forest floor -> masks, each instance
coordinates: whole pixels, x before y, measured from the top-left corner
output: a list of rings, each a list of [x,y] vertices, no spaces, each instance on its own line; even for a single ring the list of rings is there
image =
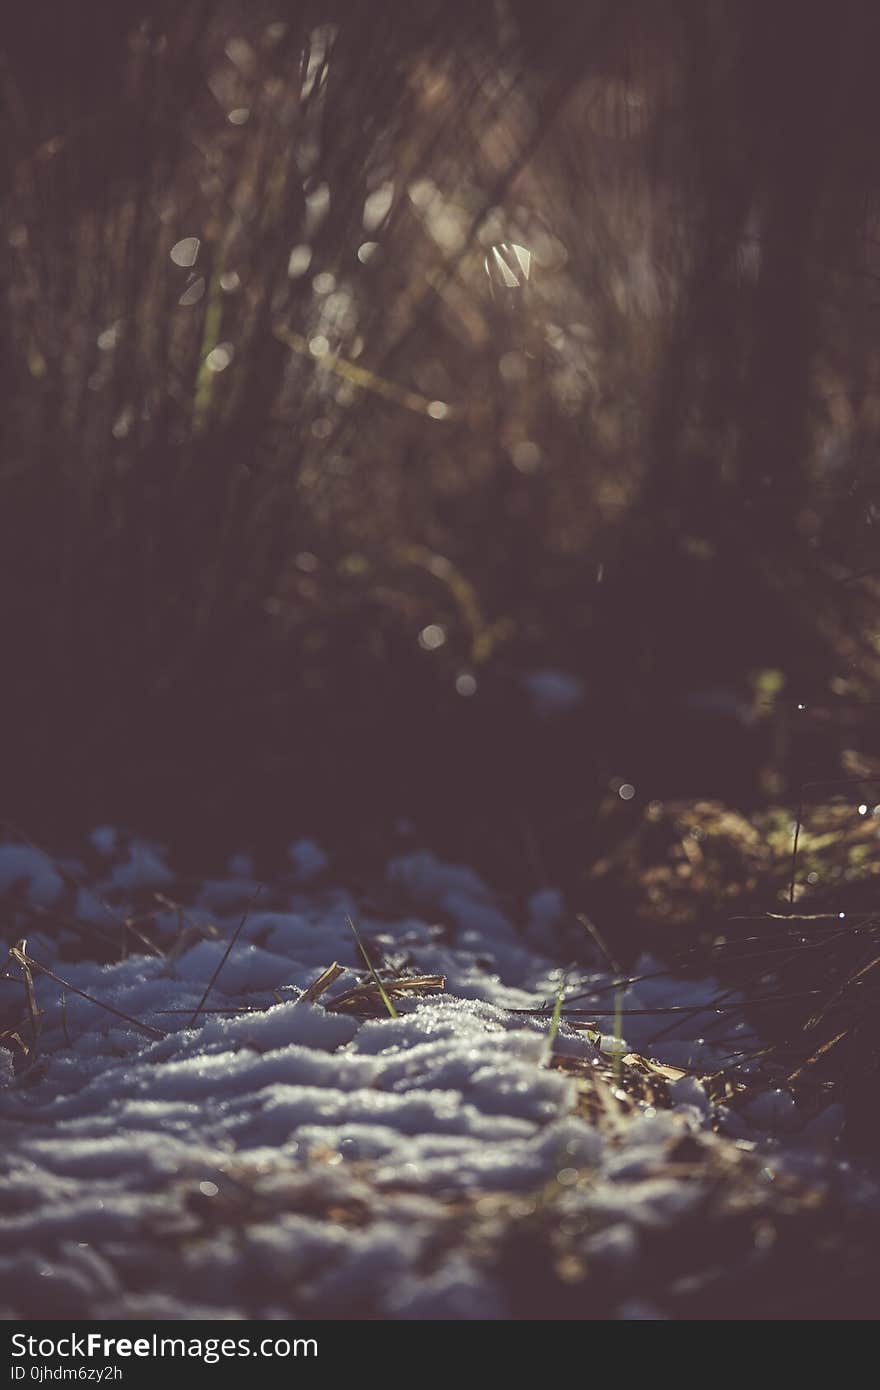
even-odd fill
[[[744,996],[727,982],[643,956],[624,978],[598,941],[569,967],[571,922],[560,894],[545,889],[520,910],[497,898],[471,869],[442,863],[425,850],[391,859],[383,878],[359,896],[335,883],[332,865],[311,841],[292,845],[286,872],[261,885],[248,856],[237,856],[217,878],[197,881],[173,872],[159,848],[105,829],[94,832],[79,858],[55,862],[34,846],[0,844],[7,958],[0,997],[3,1206],[0,1265],[5,1317],[581,1319],[873,1317],[880,1301],[880,1167],[851,1153],[841,1136],[845,1110],[823,1088],[804,1096],[773,1075]]]

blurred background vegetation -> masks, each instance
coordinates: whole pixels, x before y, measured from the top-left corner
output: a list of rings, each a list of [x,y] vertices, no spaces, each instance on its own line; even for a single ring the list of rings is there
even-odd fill
[[[77,6],[29,0],[3,36],[2,344],[5,405],[0,453],[0,724],[4,816],[54,841],[103,819],[123,821],[198,853],[310,832],[354,863],[414,840],[470,860],[507,888],[562,882],[599,914],[630,873],[625,851],[672,806],[708,798],[708,830],[688,822],[674,874],[688,876],[726,812],[744,829],[721,881],[745,882],[773,833],[784,842],[805,781],[861,827],[880,799],[878,707],[880,276],[879,6],[869,0],[804,5],[797,0],[500,0],[467,6],[431,0],[229,0]],[[742,818],[787,807],[765,836]]]

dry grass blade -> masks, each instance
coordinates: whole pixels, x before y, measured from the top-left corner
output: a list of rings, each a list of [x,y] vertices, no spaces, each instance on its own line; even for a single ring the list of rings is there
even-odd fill
[[[227,961],[248,919],[253,908],[263,889],[263,885],[259,884],[253,895],[236,929],[231,938],[223,955],[205,989],[203,994],[190,1019],[188,1027],[194,1027],[208,997]]]
[[[799,801],[793,834],[788,903],[792,908],[795,902],[797,867],[799,843],[804,814],[803,797],[803,789],[802,787]]]
[[[200,924],[192,923],[184,926],[175,940],[166,953],[163,974],[169,974],[176,963],[193,945],[205,940],[213,940],[218,938],[220,934],[216,927],[210,924]]]
[[[880,963],[880,956],[873,959],[847,978],[831,996],[821,1010],[814,1014],[805,1025],[805,1030],[809,1030],[818,1026],[838,1003],[845,997],[847,991],[853,986],[863,981]]]
[[[563,1010],[563,1017],[574,1022],[575,1026],[584,1026],[582,1020],[586,1018],[661,1015],[685,1015],[690,1016],[703,1013],[741,1012],[745,1006],[741,1001],[730,1003],[720,1002],[731,992],[727,990],[722,994],[699,1005],[675,1005],[671,1006],[612,1009]],[[821,993],[818,988],[785,994],[764,996],[748,1001],[751,1007],[779,1005],[811,997]],[[546,1014],[546,1008],[510,1008],[508,1012],[519,1015],[540,1016]]]
[[[178,923],[178,934],[165,953],[165,974],[169,973],[176,962],[192,945],[207,939],[216,939],[220,934],[213,924],[195,920],[181,904],[162,893],[157,892],[153,895],[156,902],[162,907],[177,914]]]
[[[162,973],[166,975],[170,974],[175,964],[189,949],[205,940],[215,939],[220,935],[217,930],[206,925],[205,927],[186,926],[169,949],[165,958],[165,967]]]
[[[803,1078],[807,1071],[829,1053],[845,1038],[849,1036],[850,1029],[846,1028],[820,1046],[812,1055],[793,1072],[788,1077],[789,1082],[793,1083]]]
[[[608,962],[616,977],[614,983],[614,1004],[612,1029],[615,1042],[615,1070],[619,1070],[622,1042],[622,1027],[623,1003],[628,983],[618,962],[610,950],[597,926],[585,914],[579,914],[577,919],[583,925]]]
[[[20,1033],[12,1029],[8,1029],[0,1033],[0,1046],[14,1055],[16,1050],[25,1057],[29,1057],[29,1050]]]
[[[42,1012],[37,1004],[33,981],[32,968],[26,950],[26,941],[23,939],[9,950],[9,956],[21,967],[27,1009],[31,1030],[31,1044],[29,1050],[30,1055],[34,1057],[38,1054],[41,1028],[40,1023]]]
[[[344,973],[345,968],[337,962],[333,963],[323,971],[302,994],[298,1002],[314,1002],[329,988],[333,985],[340,975]]]
[[[390,1004],[393,1009],[390,997],[422,992],[443,992],[446,984],[445,977],[438,975],[427,975],[396,980],[377,987],[375,983],[367,983],[354,988],[327,1002],[325,1006],[328,1012],[350,1013],[369,1012],[376,1012],[380,1001],[387,1010]],[[392,1016],[397,1016],[395,1010]]]
[[[160,1041],[168,1035],[163,1031],[143,1022],[108,1004],[65,980],[50,968],[28,955],[25,948],[26,942],[20,942],[10,949],[9,955],[19,964],[31,972],[36,970],[45,975],[63,988],[85,999],[96,1006],[142,1030],[149,1036]]]
[[[628,1053],[621,1059],[624,1065],[641,1071],[666,1081],[676,1081],[684,1078],[689,1074],[686,1070],[656,1061],[636,1053]]]
[[[299,334],[291,331],[281,324],[276,324],[272,330],[275,338],[300,355],[319,371],[333,372],[360,389],[373,393],[421,415],[428,414],[432,403],[430,398],[408,389],[338,355],[325,357],[316,361],[311,351],[308,340]]]
[[[616,976],[622,977],[624,973],[621,967],[609,948],[602,934],[592,920],[583,913],[578,913],[576,917],[578,922],[583,926]]]

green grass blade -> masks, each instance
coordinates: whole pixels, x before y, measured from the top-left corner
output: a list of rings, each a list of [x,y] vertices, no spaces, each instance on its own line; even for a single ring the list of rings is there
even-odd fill
[[[552,1054],[553,1045],[559,1029],[563,1002],[567,981],[565,973],[563,972],[556,995],[555,1002],[548,1035],[548,1052]]]
[[[390,1017],[396,1019],[399,1015],[384,987],[372,962],[351,916],[347,916],[346,920],[352,931],[361,954],[370,972]]]
[[[626,984],[622,982],[620,987],[615,991],[614,999],[615,1003],[615,1010],[613,1018],[613,1030],[615,1046],[613,1064],[613,1074],[616,1082],[619,1082],[621,1073],[623,1052],[622,1023],[622,1012],[626,988]]]

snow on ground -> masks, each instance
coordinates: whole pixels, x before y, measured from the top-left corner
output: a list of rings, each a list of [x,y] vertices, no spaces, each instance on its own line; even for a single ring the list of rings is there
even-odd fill
[[[617,1317],[655,1316],[626,1285],[646,1232],[678,1226],[707,1195],[699,1182],[664,1171],[664,1155],[686,1135],[756,1153],[760,1162],[828,1183],[841,1165],[833,1146],[841,1116],[835,1107],[806,1126],[793,1099],[782,1091],[759,1094],[745,1113],[719,1112],[694,1076],[670,1082],[668,1110],[637,1103],[619,1123],[599,1124],[578,1103],[577,1069],[603,1065],[616,1047],[612,1013],[621,1006],[627,1048],[703,1075],[758,1046],[746,1023],[715,1007],[717,982],[673,980],[646,958],[622,998],[602,969],[568,971],[565,1001],[593,1013],[602,1037],[561,1024],[553,1049],[571,1062],[568,1071],[549,1067],[549,1017],[513,1012],[551,1003],[558,988],[566,919],[562,900],[549,889],[535,896],[517,925],[474,873],[419,852],[390,863],[379,912],[330,884],[327,859],[310,841],[291,847],[289,876],[258,896],[250,859],[238,855],[223,878],[178,886],[159,848],[123,838],[105,827],[94,833],[82,863],[53,864],[37,849],[0,845],[0,889],[6,889],[16,937],[27,936],[27,953],[67,983],[34,974],[42,1016],[39,1055],[9,1067],[0,1097],[4,1220],[0,1229],[0,1299],[7,1316],[232,1318],[301,1315],[504,1319],[512,1315],[505,1275],[456,1231],[463,1209],[485,1215],[494,1201],[508,1203],[513,1221],[555,1193],[591,1267],[614,1273]],[[367,978],[347,917],[354,917],[376,963],[402,974],[445,975],[447,992],[398,1002],[399,1017],[350,1018],[300,996],[334,960],[346,969],[327,999]],[[8,963],[0,1003],[21,1019],[21,970]],[[248,918],[194,1026],[190,1021],[244,913]],[[150,901],[149,931],[122,922]],[[856,1198],[876,1201],[876,1188],[862,1184]],[[123,957],[102,965],[88,955]],[[106,1012],[76,989],[118,1012]]]

